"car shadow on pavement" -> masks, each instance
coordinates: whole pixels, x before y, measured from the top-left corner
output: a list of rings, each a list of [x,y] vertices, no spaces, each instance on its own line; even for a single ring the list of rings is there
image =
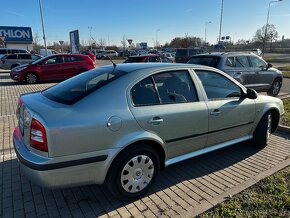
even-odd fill
[[[37,215],[60,216],[69,216],[78,217],[79,215],[90,216],[100,216],[108,213],[110,217],[124,209],[126,211],[141,201],[144,210],[149,210],[148,206],[146,206],[143,199],[146,198],[152,199],[152,196],[167,189],[171,189],[180,183],[187,181],[191,181],[229,167],[257,153],[261,150],[257,148],[250,141],[241,143],[178,163],[168,167],[161,172],[154,185],[146,196],[144,196],[139,199],[125,201],[115,198],[107,189],[104,185],[91,185],[60,189],[51,190],[39,187],[33,184],[20,172],[20,168],[17,160],[15,159],[0,163],[0,177],[4,178],[0,182],[0,196],[3,200],[0,210],[0,218],[8,212],[4,208],[9,204],[12,209],[12,215],[16,210],[23,211],[27,216],[26,211],[29,210]],[[8,204],[5,199],[10,199]]]

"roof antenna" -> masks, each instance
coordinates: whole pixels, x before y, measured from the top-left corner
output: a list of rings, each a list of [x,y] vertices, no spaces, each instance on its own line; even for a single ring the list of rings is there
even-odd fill
[[[110,56],[106,55],[110,60],[112,63],[115,69],[116,65],[112,60]]]

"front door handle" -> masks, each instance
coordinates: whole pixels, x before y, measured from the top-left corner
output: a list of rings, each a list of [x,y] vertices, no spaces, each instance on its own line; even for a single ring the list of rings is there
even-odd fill
[[[219,109],[214,109],[211,113],[210,111],[210,115],[215,116],[219,116],[221,112],[220,111]]]
[[[150,121],[149,119],[148,123],[154,125],[158,125],[163,122],[163,119],[157,116],[155,117],[153,117]]]

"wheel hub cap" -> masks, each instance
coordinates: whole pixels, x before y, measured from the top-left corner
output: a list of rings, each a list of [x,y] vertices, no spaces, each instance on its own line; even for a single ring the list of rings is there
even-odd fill
[[[152,159],[145,155],[139,155],[135,157],[134,157],[127,162],[122,170],[121,175],[121,185],[124,190],[130,193],[136,193],[141,191],[148,186],[152,179],[154,174],[154,165]]]

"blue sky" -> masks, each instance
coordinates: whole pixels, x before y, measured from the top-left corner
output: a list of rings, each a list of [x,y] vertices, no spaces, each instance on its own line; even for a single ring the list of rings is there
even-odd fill
[[[127,38],[133,39],[133,42],[147,42],[152,45],[157,36],[159,42],[163,44],[178,36],[183,37],[186,33],[190,36],[196,36],[204,38],[205,22],[210,21],[213,23],[207,25],[207,41],[214,44],[218,38],[221,0],[107,0],[84,0],[80,1],[70,0],[43,0],[43,11],[47,40],[50,42],[62,40],[69,41],[69,32],[76,29],[80,30],[80,40],[88,41],[90,33],[89,27],[92,27],[91,32],[93,37],[98,41],[99,38],[106,40],[106,44],[114,44],[120,46],[123,35]],[[230,35],[233,40],[244,39],[252,39],[257,29],[265,25],[269,0],[224,0],[224,7],[222,31],[222,35]],[[6,26],[25,26],[32,27],[33,34],[38,33],[42,38],[42,33],[38,0],[13,0],[1,5],[0,12],[1,25]],[[284,0],[271,5],[269,23],[274,24],[276,27],[280,37],[290,38],[290,0]]]

